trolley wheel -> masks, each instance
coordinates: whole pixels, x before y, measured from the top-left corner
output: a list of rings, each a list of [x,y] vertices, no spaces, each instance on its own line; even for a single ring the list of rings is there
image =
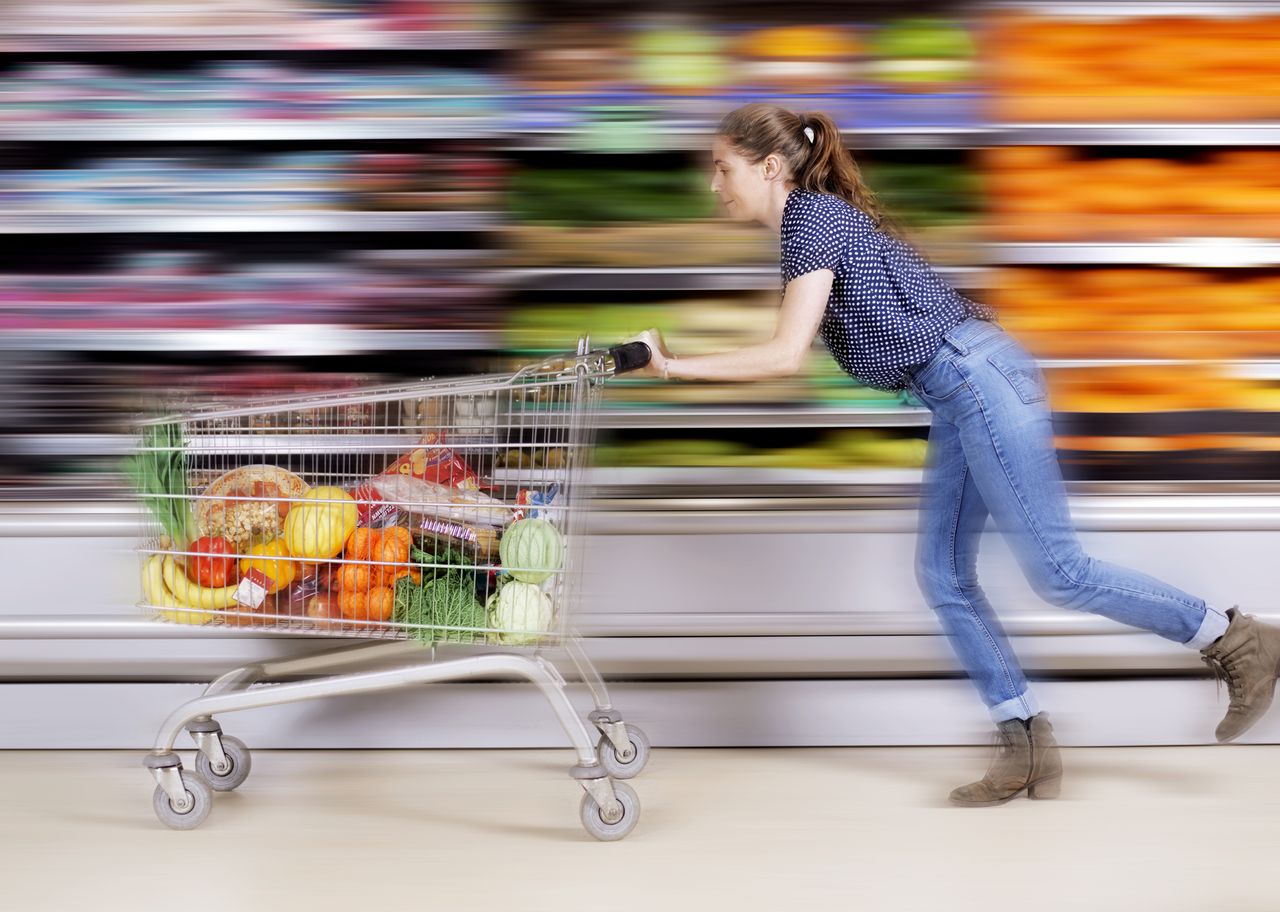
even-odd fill
[[[601,841],[614,841],[622,839],[634,829],[639,819],[640,805],[637,795],[630,786],[622,782],[614,782],[613,787],[616,798],[622,806],[623,814],[617,821],[610,823],[604,819],[601,808],[590,793],[584,793],[580,807],[580,815],[583,826],[590,835]]]
[[[229,764],[226,770],[218,772],[213,769],[212,761],[202,752],[197,753],[195,764],[196,770],[214,791],[229,792],[240,786],[247,778],[251,770],[251,754],[246,745],[239,739],[231,736],[221,736],[221,742],[223,751]]]
[[[186,792],[187,806],[182,809],[176,808],[163,788],[157,785],[153,797],[153,808],[159,820],[168,827],[178,830],[189,830],[200,826],[207,818],[212,808],[212,793],[209,786],[200,776],[188,771],[180,771],[180,777]]]
[[[637,776],[645,767],[649,758],[650,744],[646,734],[639,728],[630,724],[625,724],[625,731],[631,743],[632,753],[626,760],[620,757],[613,743],[606,735],[602,735],[597,745],[597,753],[601,764],[612,778],[625,780]]]

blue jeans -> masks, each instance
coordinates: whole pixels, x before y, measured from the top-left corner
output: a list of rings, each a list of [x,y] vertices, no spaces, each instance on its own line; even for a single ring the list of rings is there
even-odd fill
[[[1202,600],[1152,577],[1087,555],[1076,538],[1056,452],[1044,378],[1033,357],[997,324],[970,317],[946,333],[937,353],[925,364],[907,372],[908,387],[933,413],[915,559],[918,583],[996,722],[1033,716],[1039,711],[1015,655],[976,577],[979,538],[989,514],[1006,537],[1021,568],[1037,595],[1055,605],[1098,614],[1200,650],[1223,634],[1228,618]]]

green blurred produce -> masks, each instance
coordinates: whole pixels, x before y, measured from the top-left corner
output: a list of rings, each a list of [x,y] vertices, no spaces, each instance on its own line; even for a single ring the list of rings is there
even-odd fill
[[[869,162],[861,166],[866,179],[891,216],[913,228],[954,225],[975,222],[981,217],[983,208],[983,189],[980,174],[971,168],[949,164]]]
[[[675,221],[709,218],[715,213],[715,199],[708,190],[706,175],[692,170],[597,169],[526,169],[515,172],[509,185],[509,209],[518,221],[568,225],[603,224],[616,222]]]

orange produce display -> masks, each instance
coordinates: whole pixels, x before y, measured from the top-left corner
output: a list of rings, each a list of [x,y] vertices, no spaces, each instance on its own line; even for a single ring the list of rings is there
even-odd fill
[[[997,307],[1003,325],[1024,340],[1038,356],[1063,358],[1100,357],[1178,359],[1218,359],[1274,357],[1280,355],[1280,275],[1268,270],[1221,270],[1145,267],[1121,268],[1017,268],[999,269],[987,299]]]
[[[992,234],[1009,241],[1099,240],[1145,240],[1178,237],[1245,237],[1280,238],[1280,158],[1280,152],[1265,149],[1211,150],[1187,158],[1101,156],[1080,147],[997,147],[983,152],[984,182],[988,193]]]
[[[1257,15],[1189,16],[1157,15],[1081,17],[1012,10],[993,16],[986,31],[983,55],[994,92],[995,116],[1004,121],[1231,121],[1280,116],[1280,16],[1269,10]]]

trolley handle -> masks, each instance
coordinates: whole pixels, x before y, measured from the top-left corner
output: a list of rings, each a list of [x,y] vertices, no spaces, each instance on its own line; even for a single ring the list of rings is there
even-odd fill
[[[609,349],[608,353],[613,362],[613,372],[616,376],[644,368],[650,363],[652,356],[652,350],[647,342],[639,341],[632,341]]]

